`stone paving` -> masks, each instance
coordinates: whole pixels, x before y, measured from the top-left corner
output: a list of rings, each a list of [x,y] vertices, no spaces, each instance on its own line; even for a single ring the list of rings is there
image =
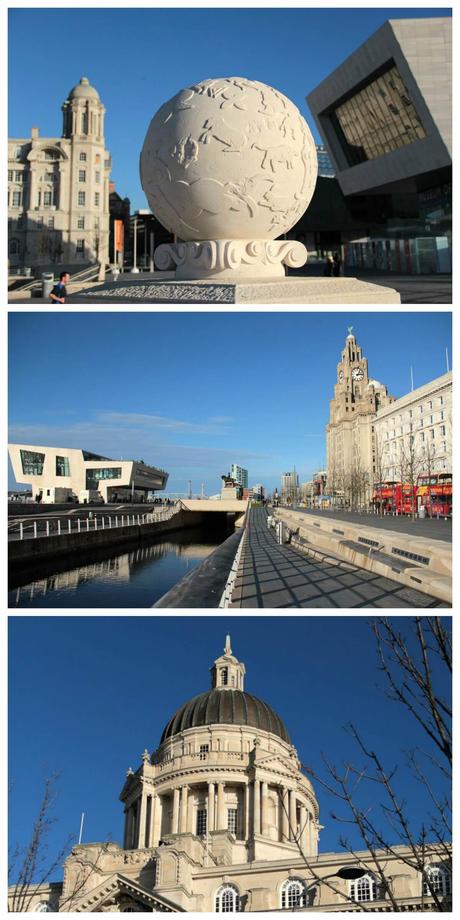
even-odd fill
[[[230,607],[235,608],[354,608],[365,607],[388,608],[414,608],[447,607],[448,605],[419,591],[404,586],[390,579],[346,563],[342,566],[313,560],[288,545],[278,545],[273,531],[269,530],[266,523],[267,515],[264,508],[251,508],[247,533],[241,556]]]

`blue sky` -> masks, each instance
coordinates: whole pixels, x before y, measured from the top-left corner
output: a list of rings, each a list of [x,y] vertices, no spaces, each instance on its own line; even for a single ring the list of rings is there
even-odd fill
[[[218,76],[243,76],[273,85],[293,100],[306,118],[317,137],[304,97],[389,18],[406,18],[450,15],[450,9],[382,8],[376,9],[137,9],[14,9],[9,11],[9,135],[15,137],[30,137],[31,126],[38,126],[42,136],[60,136],[62,126],[61,106],[71,88],[85,75],[98,90],[106,107],[106,141],[113,158],[112,177],[120,194],[131,198],[133,210],[147,205],[138,179],[138,160],[147,127],[157,109],[183,87],[200,80]]]
[[[16,313],[9,314],[10,442],[85,449],[113,458],[142,459],[169,471],[168,491],[185,492],[191,478],[193,492],[215,493],[220,490],[220,478],[233,462],[248,468],[250,485],[261,481],[269,489],[280,484],[280,474],[296,467],[302,482],[325,464],[325,430],[339,361],[350,324],[369,361],[369,375],[385,383],[395,398],[409,392],[411,364],[416,387],[446,372],[445,347],[451,352],[451,313],[294,313],[289,311],[274,313]],[[10,488],[15,485],[10,471]]]
[[[399,706],[384,697],[382,679],[377,669],[375,646],[367,617],[160,617],[10,617],[10,724],[11,843],[27,841],[41,797],[43,778],[58,770],[61,774],[49,849],[51,856],[69,834],[78,834],[81,811],[86,812],[84,841],[122,840],[123,812],[118,799],[128,767],[137,768],[144,748],[156,749],[162,730],[175,710],[187,700],[210,687],[208,669],[222,652],[226,632],[231,632],[233,653],[246,664],[245,690],[269,702],[285,722],[302,761],[322,773],[321,754],[339,766],[348,759],[361,767],[362,759],[343,727],[352,720],[368,745],[379,753],[388,769],[398,764],[397,789],[406,799],[409,819],[421,823],[427,816],[421,787],[408,776],[403,751],[425,743],[419,730]],[[339,829],[329,816],[333,805],[318,788],[322,820],[321,851],[338,850]],[[439,692],[448,699],[449,688],[440,677]],[[398,618],[398,629],[408,632],[408,618]]]

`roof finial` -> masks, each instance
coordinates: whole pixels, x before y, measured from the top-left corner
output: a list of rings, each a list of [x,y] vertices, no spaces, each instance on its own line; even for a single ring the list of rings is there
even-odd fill
[[[231,644],[230,640],[230,636],[228,633],[226,636],[226,640],[224,652],[225,654],[230,655],[232,654]]]
[[[354,327],[352,325],[347,327],[348,331],[348,335],[352,335]]]

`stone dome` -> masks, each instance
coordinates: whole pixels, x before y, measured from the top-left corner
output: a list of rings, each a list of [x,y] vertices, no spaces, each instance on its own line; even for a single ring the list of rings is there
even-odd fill
[[[91,98],[100,101],[99,93],[97,91],[89,82],[88,77],[82,77],[79,82],[70,92],[68,98],[70,100],[78,98],[84,98],[88,99]]]
[[[177,710],[166,726],[161,737],[161,743],[173,736],[187,729],[215,724],[219,724],[248,726],[277,735],[288,744],[291,744],[289,734],[283,721],[267,703],[242,690],[228,688],[222,689],[214,688],[193,698]]]

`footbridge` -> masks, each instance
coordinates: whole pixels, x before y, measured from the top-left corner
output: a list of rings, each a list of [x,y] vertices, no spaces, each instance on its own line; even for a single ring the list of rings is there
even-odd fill
[[[249,503],[247,499],[243,500],[221,498],[223,499],[181,499],[178,503],[182,510],[191,512],[210,513],[218,513],[235,514],[235,520],[234,524],[237,528],[243,525],[245,516]]]

